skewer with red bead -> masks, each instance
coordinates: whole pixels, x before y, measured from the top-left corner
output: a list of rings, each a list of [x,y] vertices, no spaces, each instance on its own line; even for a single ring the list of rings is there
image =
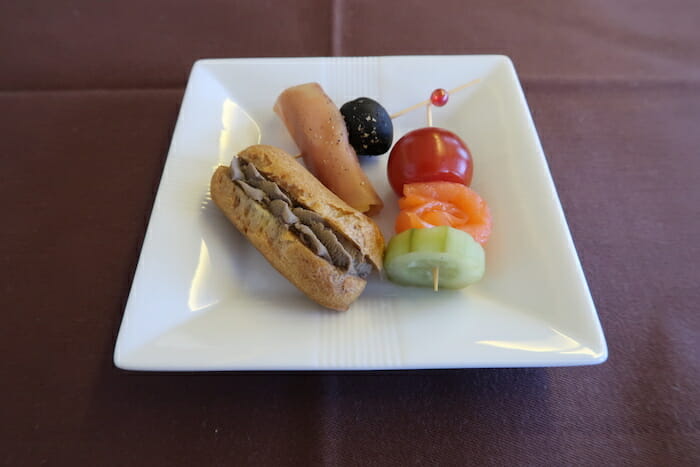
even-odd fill
[[[477,78],[467,83],[452,89],[448,91],[442,88],[435,89],[431,94],[430,98],[390,115],[391,120],[406,114],[414,110],[425,106],[427,114],[428,126],[432,126],[432,106],[442,107],[448,102],[449,96],[457,92],[477,84],[481,80]]]
[[[432,91],[429,99],[401,111],[390,116],[393,119],[405,114],[420,107],[426,106],[427,127],[433,127],[432,110],[432,106],[441,107],[446,105],[451,94],[471,86],[477,83],[480,79],[475,79],[468,83],[448,91],[443,88],[439,88]],[[439,266],[432,267],[433,289],[436,293],[439,289],[439,275],[440,271]]]

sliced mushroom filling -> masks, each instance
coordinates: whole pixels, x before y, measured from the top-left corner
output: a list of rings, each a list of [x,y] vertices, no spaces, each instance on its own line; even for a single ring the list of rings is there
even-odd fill
[[[353,242],[327,225],[323,218],[316,213],[300,205],[294,201],[274,182],[266,178],[251,164],[238,158],[234,157],[231,163],[233,181],[252,199],[264,206],[274,216],[281,220],[283,224],[299,237],[304,245],[320,257],[326,260],[346,273],[364,278],[372,272],[372,266],[368,259]]]

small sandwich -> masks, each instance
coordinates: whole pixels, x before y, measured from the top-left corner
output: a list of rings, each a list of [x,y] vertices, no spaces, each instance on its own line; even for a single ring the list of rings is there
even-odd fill
[[[246,148],[234,157],[230,167],[219,166],[211,178],[211,195],[214,202],[234,225],[279,272],[310,298],[325,307],[337,310],[347,310],[366,287],[366,279],[374,269],[381,270],[384,240],[378,226],[369,218],[344,202],[329,190],[287,152],[271,146],[257,145]]]

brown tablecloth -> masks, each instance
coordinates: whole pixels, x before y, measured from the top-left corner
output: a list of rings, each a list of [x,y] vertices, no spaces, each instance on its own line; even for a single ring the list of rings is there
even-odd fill
[[[468,465],[700,465],[700,51],[700,4],[696,1],[424,1],[149,1],[97,2],[77,1],[0,2],[0,190],[0,462],[6,465],[370,465],[375,464]],[[112,364],[113,347],[189,70],[194,60],[207,57],[421,54],[499,53],[511,56],[519,71],[608,341],[609,361],[599,366],[573,368],[289,374],[143,374],[118,371]]]

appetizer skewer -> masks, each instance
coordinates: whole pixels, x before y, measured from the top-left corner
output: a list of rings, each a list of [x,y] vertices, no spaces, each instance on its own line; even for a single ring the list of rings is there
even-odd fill
[[[470,188],[473,166],[471,154],[465,143],[454,133],[433,126],[432,106],[441,107],[448,102],[450,94],[476,84],[477,79],[449,91],[439,88],[434,90],[428,99],[392,115],[393,119],[425,105],[427,126],[409,132],[394,145],[388,161],[388,175],[390,183],[397,194],[402,197],[399,201],[400,212],[396,222],[397,235],[390,241],[385,254],[385,268],[389,279],[400,284],[431,287],[437,292],[441,284],[445,288],[462,288],[481,279],[485,271],[484,251],[481,245],[485,243],[491,231],[491,215],[485,202]]]

